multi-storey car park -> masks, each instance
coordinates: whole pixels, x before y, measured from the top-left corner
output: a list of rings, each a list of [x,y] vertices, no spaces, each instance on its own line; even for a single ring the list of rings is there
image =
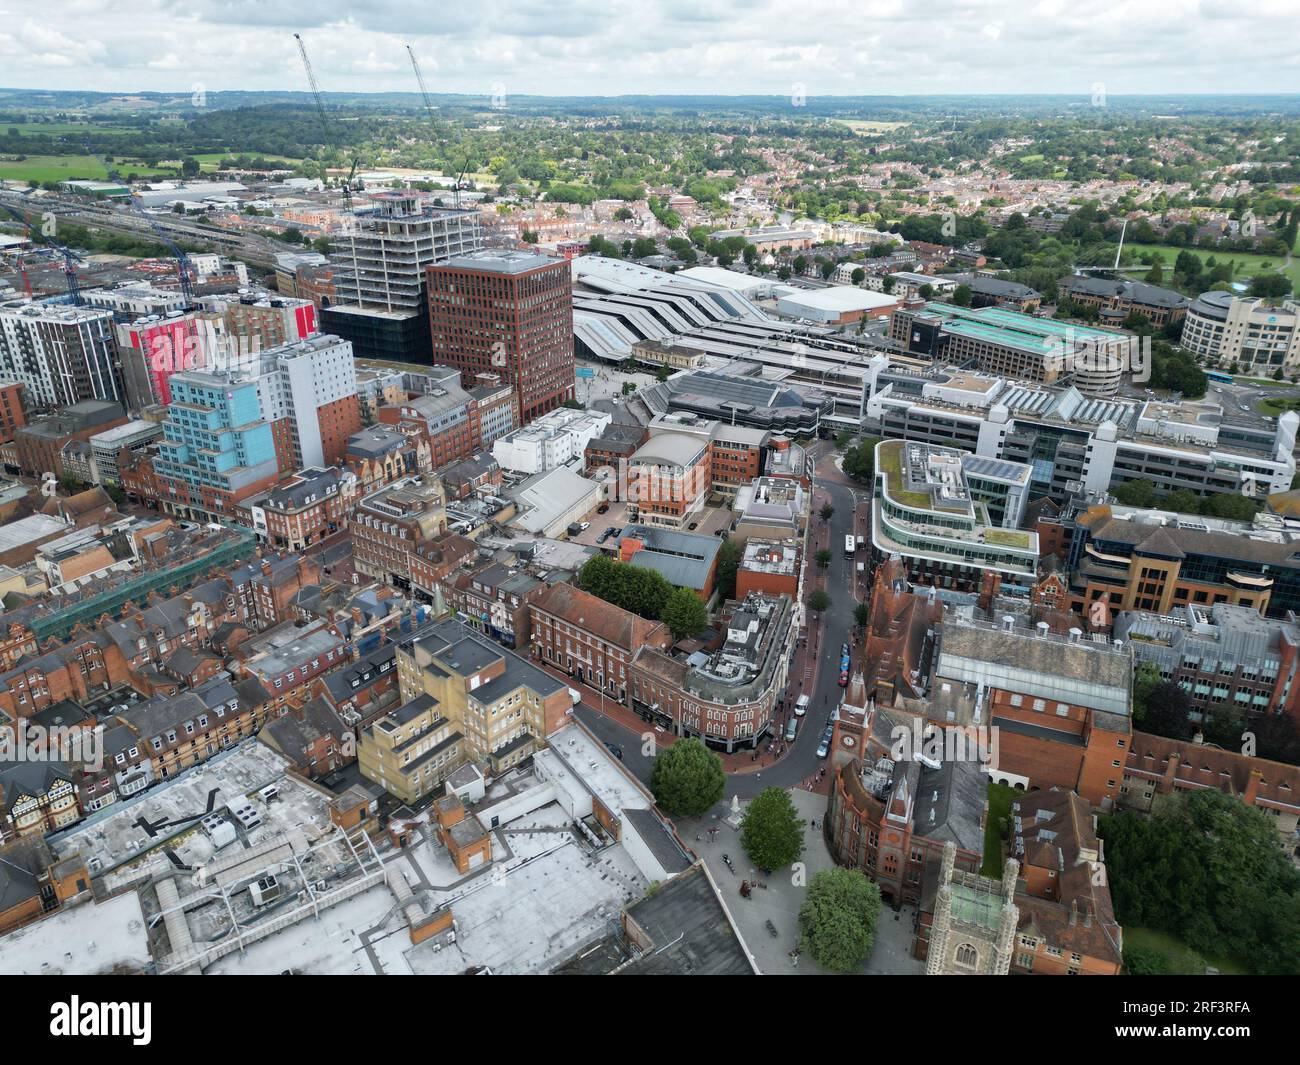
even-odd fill
[[[1080,490],[1099,492],[1132,480],[1150,480],[1160,492],[1230,493],[1259,497],[1289,489],[1297,467],[1293,452],[1300,415],[1288,411],[1270,426],[1229,419],[1217,404],[1089,399],[1072,386],[1061,388],[1024,385],[991,375],[950,369],[925,373],[901,372],[881,356],[874,361],[868,387],[867,422],[886,437],[954,446],[983,456],[1031,464],[1033,493],[1064,499]]]
[[[1072,382],[1083,394],[1104,398],[1116,396],[1123,373],[1131,371],[1136,360],[1136,338],[1132,335],[1081,326],[994,307],[971,309],[932,301],[919,308],[902,308],[891,317],[890,337],[908,352],[959,365],[972,363],[980,370],[1048,384]]]

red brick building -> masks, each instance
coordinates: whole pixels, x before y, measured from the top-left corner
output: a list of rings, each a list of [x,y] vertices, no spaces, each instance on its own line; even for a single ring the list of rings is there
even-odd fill
[[[427,286],[434,362],[457,367],[468,385],[479,373],[499,373],[511,386],[518,400],[519,424],[525,424],[574,397],[574,374],[571,275],[569,263],[528,252],[480,251],[427,267]]]
[[[23,393],[25,387],[22,382],[14,380],[0,381],[0,443],[6,443],[14,439],[17,430],[26,424],[25,410],[23,404]]]
[[[568,584],[543,586],[530,605],[532,647],[536,657],[563,670],[620,702],[627,701],[629,667],[641,647],[666,651],[672,644],[671,634],[664,623],[642,618]]]

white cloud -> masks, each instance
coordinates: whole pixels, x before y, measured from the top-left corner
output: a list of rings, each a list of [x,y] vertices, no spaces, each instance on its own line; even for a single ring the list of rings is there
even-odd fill
[[[602,0],[503,0],[495,4],[464,4],[448,19],[445,6],[398,0],[375,0],[363,7],[267,0],[134,0],[128,19],[117,0],[61,0],[33,20],[11,15],[0,22],[1,82],[18,87],[180,91],[198,79],[212,90],[306,88],[292,33],[301,31],[323,89],[345,91],[415,90],[404,44],[414,45],[431,92],[484,93],[495,81],[526,94],[722,93],[787,95],[793,80],[827,94],[1011,93],[1038,92],[1089,95],[1091,84],[1104,77],[1113,92],[1297,92],[1300,85],[1294,42],[1299,5],[1293,0],[1164,0],[1159,5],[1122,0],[1032,0],[1011,16],[1002,0],[952,0],[939,7],[902,0],[882,0],[867,10],[840,0]]]

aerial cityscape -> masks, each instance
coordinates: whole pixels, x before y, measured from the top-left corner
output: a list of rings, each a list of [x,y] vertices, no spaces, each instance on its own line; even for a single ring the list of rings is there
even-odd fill
[[[1161,978],[1120,984],[1126,1012],[1153,1012],[1183,977],[1300,974],[1300,84],[1289,5],[1037,5],[1018,13],[973,0],[945,18],[819,4],[507,5],[460,20],[394,3],[366,13],[151,0],[128,13],[91,0],[47,13],[0,11],[0,748],[0,973],[8,975],[1087,975]],[[51,1035],[151,1036],[77,998],[54,1008]],[[1190,1030],[1105,1029],[1116,1037],[1246,1038],[1252,1019],[1189,1014]],[[1061,1017],[1062,995],[1029,981],[1029,1007]],[[1232,992],[1177,991],[1225,1013],[1246,1003]]]

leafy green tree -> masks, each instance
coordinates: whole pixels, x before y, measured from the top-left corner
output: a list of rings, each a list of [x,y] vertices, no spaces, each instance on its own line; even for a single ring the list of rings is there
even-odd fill
[[[1100,831],[1105,843],[1107,872],[1119,924],[1146,927],[1172,934],[1206,957],[1235,957],[1263,975],[1300,973],[1300,872],[1292,865],[1278,838],[1275,820],[1216,788],[1162,796],[1148,818],[1127,812],[1101,817]]]
[[[659,619],[674,587],[660,574],[654,571],[616,561],[604,555],[595,555],[579,571],[577,585],[583,590],[617,606],[646,618]]]
[[[816,551],[815,559],[818,566],[823,569],[829,566],[832,556],[830,550],[823,548]]]
[[[1123,973],[1127,975],[1144,976],[1169,975],[1171,970],[1167,958],[1157,951],[1141,947],[1126,947],[1123,951]]]
[[[834,507],[829,503],[824,503],[819,512],[823,521],[829,522],[834,513]]]
[[[879,889],[860,870],[837,867],[821,871],[812,878],[799,913],[800,943],[818,963],[835,972],[854,972],[872,952],[881,903]]]
[[[865,438],[857,446],[847,450],[842,461],[842,466],[844,473],[858,483],[870,483],[874,477],[874,457],[876,445],[880,443],[880,438]]]
[[[721,759],[697,738],[690,737],[677,740],[657,755],[652,763],[650,787],[657,804],[667,813],[674,816],[695,817],[702,815],[723,798],[725,787],[725,776]]]
[[[735,598],[736,582],[741,553],[740,549],[736,542],[729,538],[724,538],[717,557],[716,585],[723,600]]]
[[[803,834],[804,822],[787,791],[778,787],[770,787],[761,792],[748,806],[743,817],[741,831],[741,844],[747,855],[756,866],[766,872],[787,867],[797,860],[803,850]]]
[[[1151,507],[1155,504],[1156,494],[1154,483],[1146,479],[1136,479],[1125,482],[1111,490],[1117,501],[1123,505],[1147,508]]]
[[[1249,291],[1249,295],[1275,299],[1289,295],[1292,290],[1292,281],[1284,274],[1276,272],[1262,273],[1253,278]]]
[[[671,629],[674,639],[680,639],[697,634],[707,627],[709,618],[705,605],[695,593],[689,589],[678,587],[667,597],[660,619]]]
[[[867,603],[858,603],[854,609],[854,621],[857,626],[865,629],[870,624],[871,616],[871,606]]]
[[[809,596],[808,601],[808,606],[811,611],[819,613],[825,612],[831,606],[831,598],[825,590],[819,588],[812,591]]]
[[[970,307],[973,296],[973,292],[969,284],[963,283],[957,286],[953,293],[952,301],[955,305],[965,307]]]

